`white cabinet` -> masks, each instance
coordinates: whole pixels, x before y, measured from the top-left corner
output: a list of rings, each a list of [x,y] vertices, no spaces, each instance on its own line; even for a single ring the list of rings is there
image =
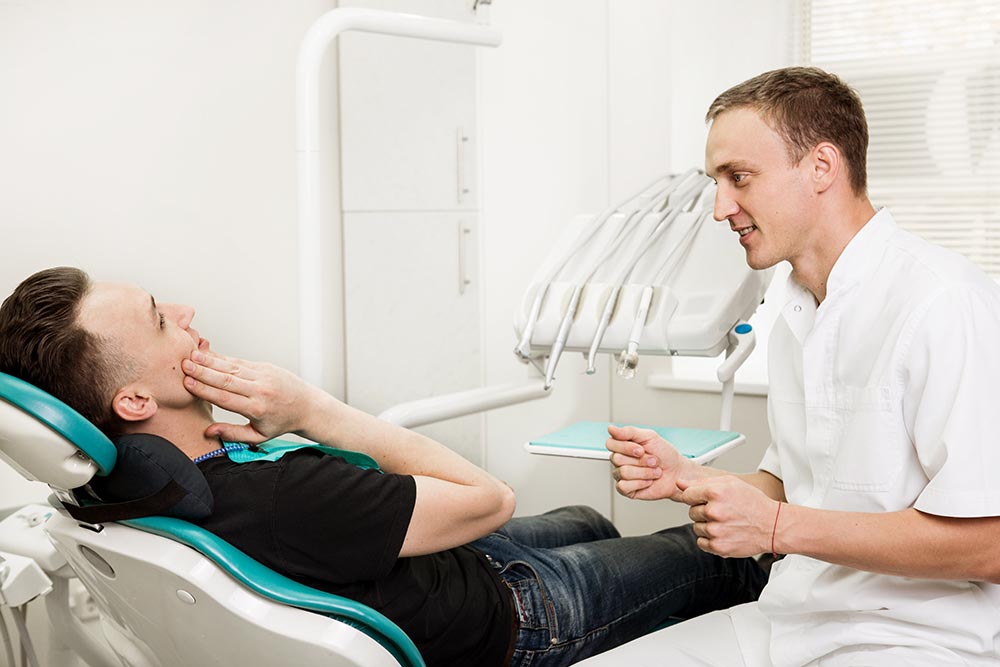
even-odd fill
[[[340,112],[343,210],[347,211],[376,210],[473,210],[477,208],[475,156],[476,120],[476,47],[357,32],[340,36]],[[417,13],[422,8],[435,17],[472,21],[471,3],[452,1],[432,3],[350,3],[367,8],[382,8],[393,4],[397,10]]]
[[[479,321],[478,248],[475,217],[469,214],[432,212],[357,212],[344,214],[345,247],[347,399],[350,404],[374,414],[401,402],[482,386]],[[483,464],[480,440],[480,416],[474,415],[417,429],[445,444],[476,463]]]
[[[350,32],[339,37],[341,175],[344,241],[346,399],[354,406],[375,414],[398,403],[479,387],[483,381],[481,358],[476,174],[476,47]],[[445,444],[477,464],[483,465],[481,416],[475,415],[416,429]],[[341,2],[341,6],[386,9],[466,21],[473,20],[470,1],[441,0],[434,2]]]

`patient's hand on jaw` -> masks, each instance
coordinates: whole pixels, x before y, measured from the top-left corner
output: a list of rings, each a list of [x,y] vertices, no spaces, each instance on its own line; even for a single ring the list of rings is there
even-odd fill
[[[184,386],[190,393],[219,407],[240,414],[249,420],[249,424],[239,425],[218,422],[211,425],[206,431],[206,435],[229,441],[256,444],[285,433],[308,430],[308,417],[317,411],[320,403],[332,399],[328,395],[286,370],[272,364],[235,359],[209,351],[197,350],[181,364],[185,375]]]
[[[612,475],[616,482],[616,488],[619,493],[630,498],[645,500],[655,500],[667,498],[676,499],[681,495],[675,481],[679,474],[689,463],[673,446],[652,430],[633,427],[608,426],[610,437],[606,443],[607,450],[611,451]]]

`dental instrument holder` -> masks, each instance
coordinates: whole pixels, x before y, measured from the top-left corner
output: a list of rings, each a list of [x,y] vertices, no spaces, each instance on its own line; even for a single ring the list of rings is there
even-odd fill
[[[610,215],[576,218],[566,229],[526,291],[515,319],[515,333],[519,336],[518,357],[537,366],[544,358],[546,387],[553,382],[558,355],[565,351],[579,351],[588,356],[588,375],[596,352],[617,354],[620,376],[633,377],[640,355],[715,357],[726,352],[716,374],[722,385],[720,429],[730,430],[736,372],[756,345],[753,329],[747,322],[763,299],[772,271],[756,271],[747,266],[743,252],[728,226],[707,220],[714,197],[714,184],[700,174],[692,182],[690,170],[671,181],[677,191],[639,192]],[[616,282],[622,263],[630,263],[624,284]],[[637,209],[645,218],[628,227]],[[670,225],[656,227],[667,218]],[[671,208],[681,210],[670,217]]]

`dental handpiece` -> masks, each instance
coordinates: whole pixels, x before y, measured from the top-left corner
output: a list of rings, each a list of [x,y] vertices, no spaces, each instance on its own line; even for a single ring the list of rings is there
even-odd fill
[[[635,376],[636,368],[638,364],[638,347],[643,327],[645,326],[653,294],[653,286],[645,286],[641,295],[639,307],[629,337],[626,350],[622,352],[618,368],[618,375],[626,379],[631,379]]]
[[[596,355],[618,301],[622,285],[617,285],[613,287],[608,299],[605,304],[600,320],[588,353],[586,374],[591,375],[596,373]]]
[[[583,285],[579,283],[575,288],[554,342],[550,351],[550,355],[545,368],[545,381],[544,385],[545,389],[549,389],[553,381],[555,370],[562,352],[565,346],[569,331],[571,327],[576,314]]]
[[[549,282],[540,287],[533,302],[524,330],[520,339],[514,350],[515,355],[523,361],[530,359],[530,342],[544,298],[549,286]]]

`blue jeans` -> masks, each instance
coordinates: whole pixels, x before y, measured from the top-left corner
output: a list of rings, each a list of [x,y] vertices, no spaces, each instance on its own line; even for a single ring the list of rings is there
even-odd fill
[[[699,550],[691,526],[674,527],[646,536],[622,538],[609,520],[587,506],[564,507],[539,516],[512,519],[497,531],[470,544],[483,552],[513,593],[519,625],[511,667],[552,667],[568,665],[646,634],[675,617],[683,618],[756,600],[768,576],[753,559],[724,559]]]

